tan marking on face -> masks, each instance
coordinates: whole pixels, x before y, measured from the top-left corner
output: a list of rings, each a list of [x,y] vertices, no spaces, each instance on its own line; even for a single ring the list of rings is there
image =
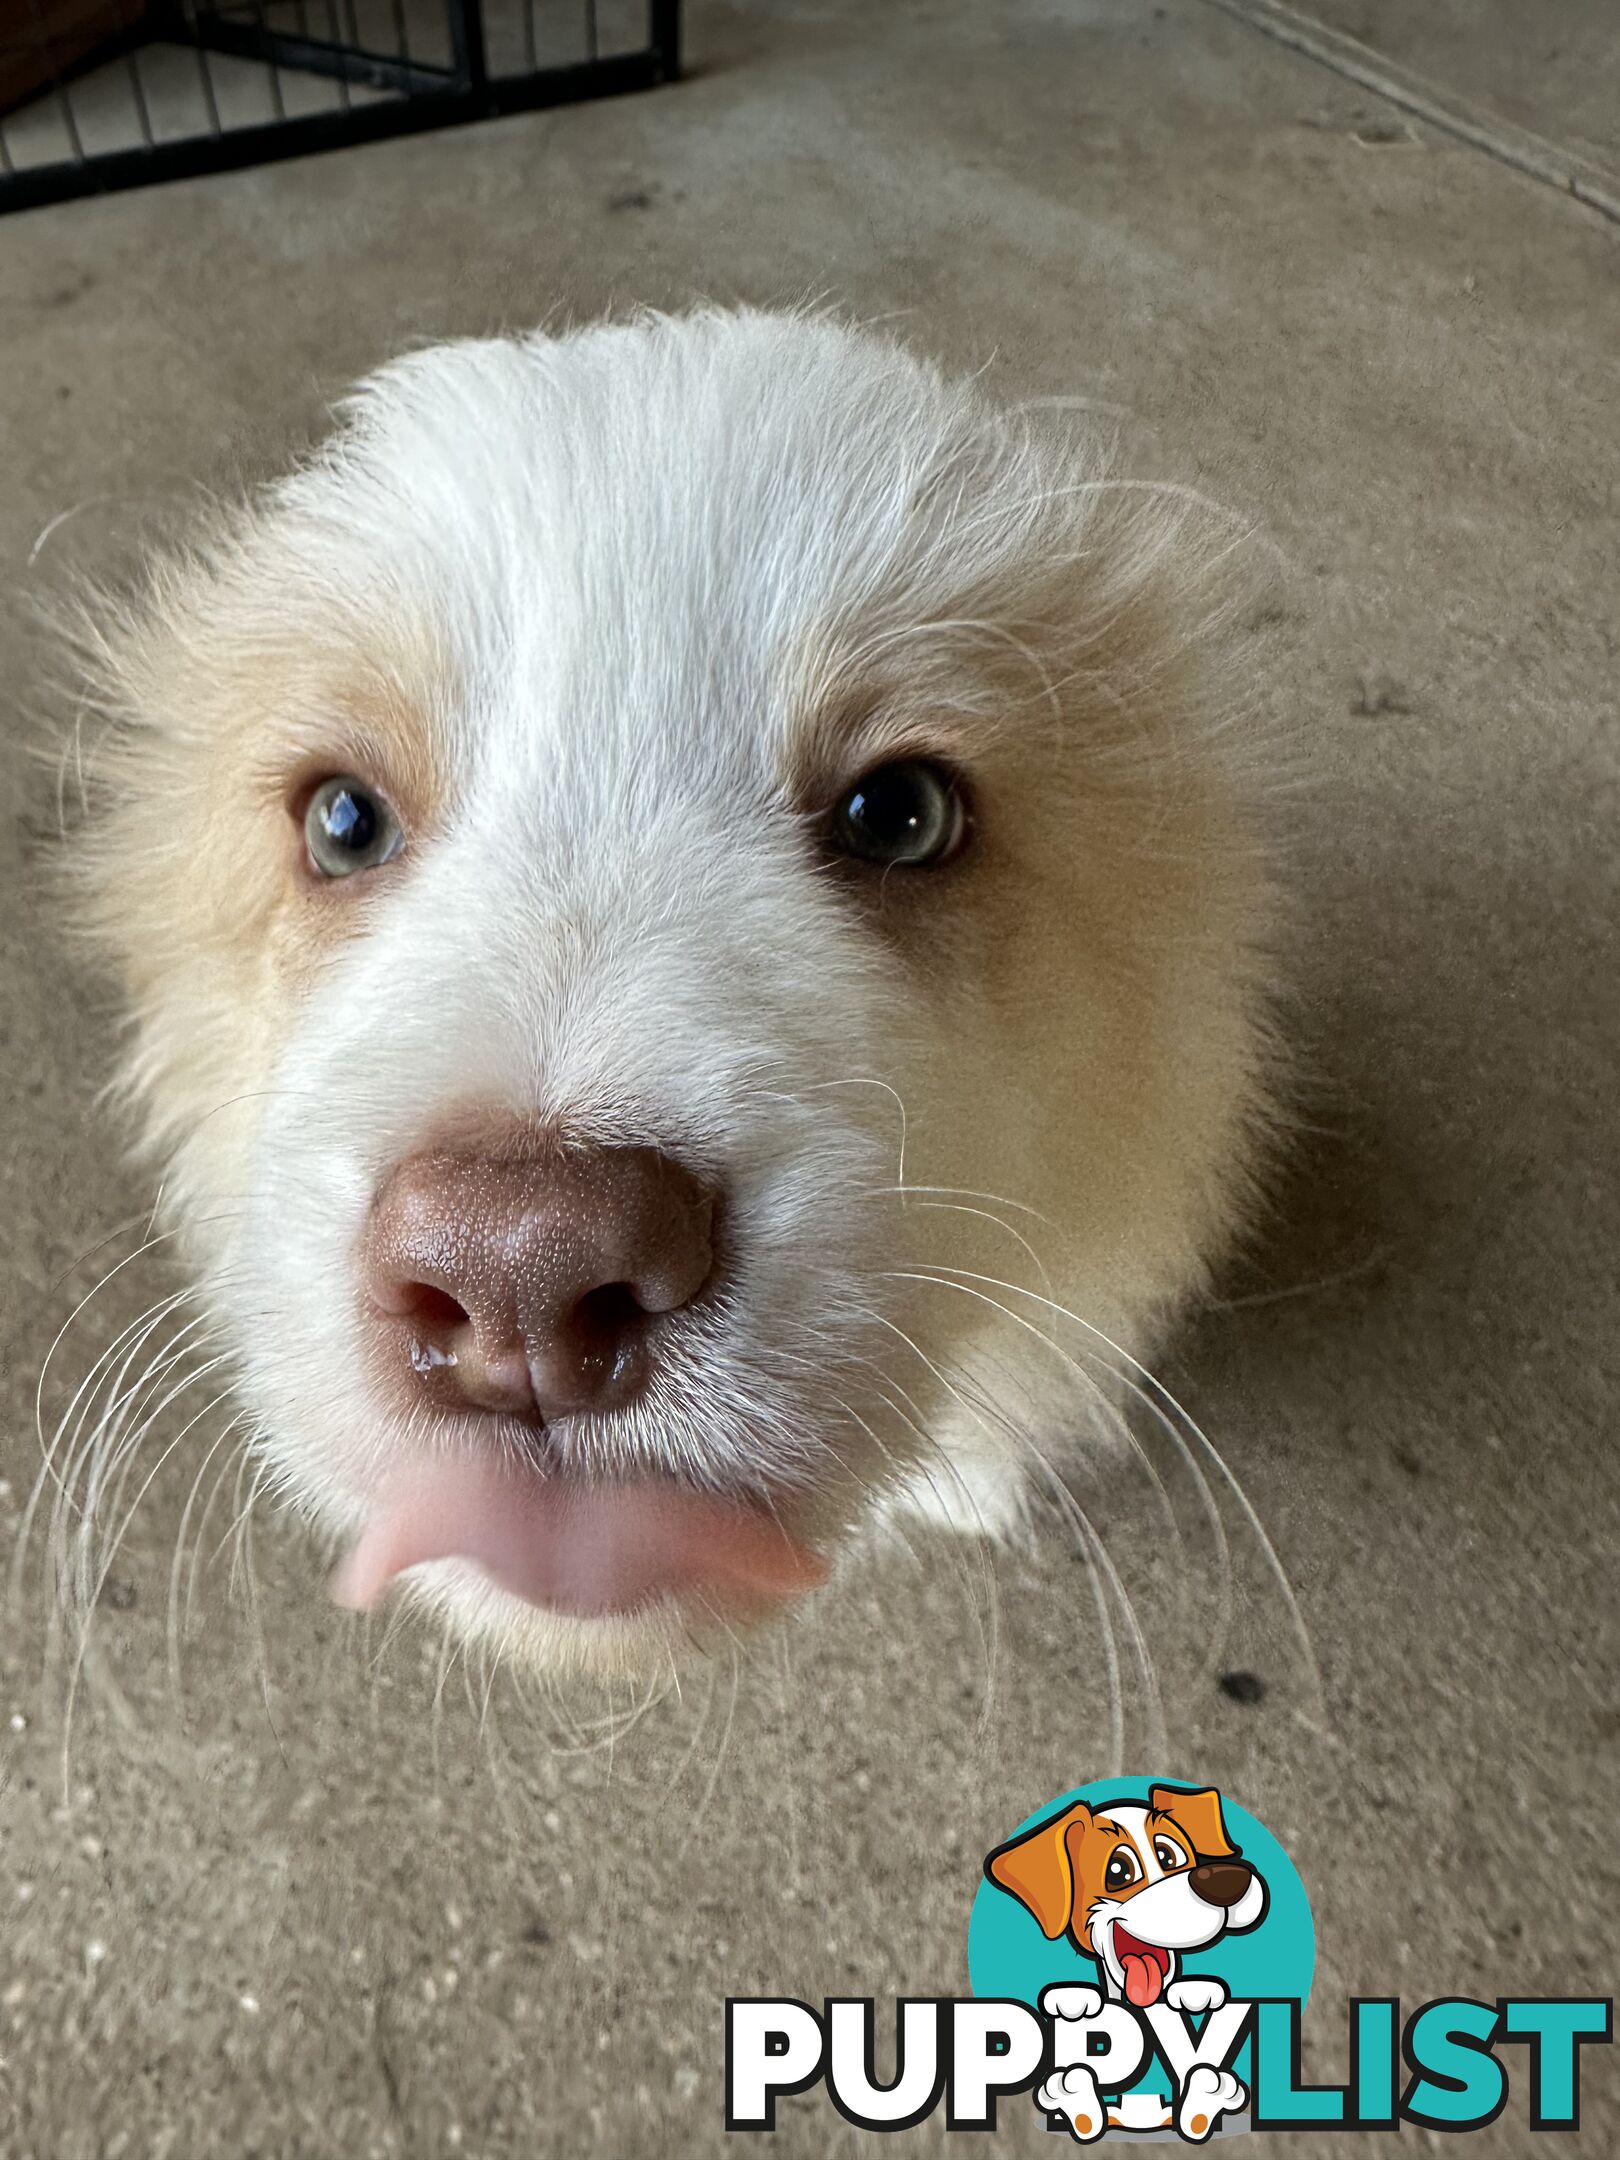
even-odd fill
[[[886,869],[828,859],[854,902],[907,966],[953,1043],[948,1063],[924,1043],[912,1062],[899,1044],[890,1077],[909,1108],[908,1176],[916,1183],[961,1184],[961,1133],[972,1133],[975,1187],[1031,1199],[1031,1164],[1039,1164],[1040,1192],[1072,1195],[1059,1238],[1084,1236],[1089,1272],[1117,1283],[1122,1310],[1164,1274],[1182,1274],[1232,1212],[1231,1183],[1242,1180],[1250,1148],[1233,1110],[1253,1097],[1255,1034],[1245,985],[1232,982],[1229,957],[1255,948],[1254,847],[1217,763],[1176,754],[1193,729],[1184,659],[1148,597],[1117,606],[1075,650],[1074,621],[1086,619],[1082,572],[1066,572],[1005,638],[919,629],[865,675],[830,634],[793,656],[784,678],[789,712],[785,785],[805,815],[821,820],[846,786],[889,756],[936,756],[961,774],[972,824],[965,848],[941,866]],[[974,1318],[959,1297],[939,1323],[959,1353]],[[935,1337],[923,1299],[904,1318],[926,1347]],[[1187,1179],[1188,1160],[1211,1165],[1207,1178]],[[1107,1311],[1086,1316],[1111,1333]]]
[[[219,1107],[261,1089],[300,997],[337,939],[355,934],[439,816],[448,779],[441,720],[449,696],[430,638],[403,636],[391,625],[368,644],[366,623],[301,622],[295,598],[273,630],[245,610],[240,565],[230,582],[183,581],[127,633],[115,657],[114,683],[123,724],[96,772],[109,806],[74,854],[84,879],[78,914],[120,972],[137,1026],[136,1053],[156,1146],[178,1147],[192,1132],[219,1158],[239,1142],[240,1120],[219,1118]],[[405,825],[407,851],[383,870],[336,881],[310,875],[299,811],[316,780],[350,772],[383,792]]]

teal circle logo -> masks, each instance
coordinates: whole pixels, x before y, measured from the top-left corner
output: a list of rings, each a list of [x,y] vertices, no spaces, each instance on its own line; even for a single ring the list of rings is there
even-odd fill
[[[1313,1978],[1316,1939],[1306,1891],[1284,1848],[1256,1817],[1215,1789],[1166,1779],[1136,1778],[1083,1785],[1032,1813],[987,1857],[968,1926],[968,1978],[975,1997],[1019,2000],[1053,2019],[1054,2070],[1035,2095],[1054,2128],[1068,2127],[1078,2140],[1174,2130],[1194,2141],[1247,2129],[1251,2045],[1231,2026],[1219,2067],[1186,2074],[1166,2057],[1166,2020],[1215,2039],[1219,2019],[1238,2019],[1249,2001],[1286,1996],[1304,2005]]]
[[[1180,1948],[1176,1960],[1184,1975],[1218,1977],[1234,1997],[1289,1996],[1305,2003],[1316,1963],[1314,1927],[1305,1888],[1285,1849],[1257,1818],[1222,1793],[1218,1801],[1228,1841],[1262,1880],[1268,1898],[1262,1920],[1244,1932],[1226,1930],[1205,1946]],[[987,1873],[980,1882],[971,1913],[968,1940],[969,1985],[975,1996],[1011,1997],[1036,2007],[1045,1986],[1067,1983],[1098,1987],[1101,1976],[1098,1958],[1081,1949],[1067,1925],[1051,1939],[1033,1909]],[[1078,1787],[1025,1817],[999,1851],[1003,1852],[1045,1824],[1053,1824],[1080,1802],[1106,1821],[1110,1805],[1148,1807],[1151,1794],[1187,1790],[1184,1781],[1139,1778],[1107,1781]],[[1128,1914],[1129,1898],[1117,1899]]]

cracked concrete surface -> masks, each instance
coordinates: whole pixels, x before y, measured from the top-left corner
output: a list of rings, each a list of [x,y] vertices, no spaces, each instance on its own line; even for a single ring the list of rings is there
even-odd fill
[[[115,554],[197,483],[262,469],[311,431],[326,396],[403,341],[633,302],[832,292],[1017,394],[1083,395],[1120,410],[1133,469],[1191,479],[1253,521],[1275,564],[1244,655],[1256,703],[1301,742],[1287,818],[1299,923],[1291,1024],[1311,1071],[1310,1109],[1265,1243],[1185,1335],[1166,1374],[1222,1449],[1276,1542],[1321,1665],[1322,1716],[1280,1593],[1230,1508],[1241,1597],[1224,1647],[1197,1640],[1214,1588],[1208,1550],[1161,1551],[1138,1489],[1089,1486],[1161,1660],[1169,1733],[1156,1738],[1134,1685],[1122,1745],[1130,1763],[1219,1781],[1283,1836],[1315,1897],[1323,2006],[1350,1993],[1609,1992],[1620,1891],[1611,1818],[1619,1760],[1615,1324],[1616,778],[1617,237],[1589,212],[1422,128],[1368,145],[1368,97],[1195,0],[696,4],[690,81],[667,92],[36,214],[0,226],[0,671],[12,709],[30,704],[48,659],[25,617],[66,564]],[[170,1559],[198,1455],[179,1450],[135,1516],[64,1725],[69,1681],[30,1575],[0,1643],[0,2151],[28,2156],[718,2152],[723,1996],[957,1991],[979,1857],[1033,1806],[1107,1766],[1109,1714],[1088,1573],[1061,1532],[983,1575],[950,1549],[868,1571],[746,1671],[718,1674],[609,1744],[568,1704],[483,1689],[410,1630],[383,1644],[327,1608],[314,1554],[274,1518],[255,1531],[252,1602],[220,1556],[234,1494],[217,1495],[170,1674]],[[111,1017],[50,928],[50,792],[26,776],[21,719],[8,720],[0,849],[0,1046],[9,1127],[0,1160],[0,1523],[11,1536],[37,1467],[34,1385],[50,1341],[106,1265],[91,1249],[146,1203],[96,1105]],[[57,1351],[47,1410],[166,1281],[154,1257],[111,1281]],[[1509,0],[1493,0],[1421,56],[1465,89],[1516,47]],[[858,2141],[820,2102],[783,2106],[781,2151],[843,2153]],[[1581,2150],[1613,2149],[1617,2069],[1593,2051]],[[1528,2151],[1523,2092],[1473,2150]],[[1307,2068],[1342,2068],[1344,2033],[1330,2012],[1313,2027]],[[1002,2144],[1044,2151],[1032,2114],[1009,2109]],[[1536,95],[1533,125],[1559,132],[1556,77]],[[1595,50],[1609,11],[1563,7]]]

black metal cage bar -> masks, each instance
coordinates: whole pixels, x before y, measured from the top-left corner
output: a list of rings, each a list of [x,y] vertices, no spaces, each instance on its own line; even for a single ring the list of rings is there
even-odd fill
[[[676,79],[680,68],[680,0],[0,0],[0,214],[117,188],[204,174],[491,116],[647,87]]]

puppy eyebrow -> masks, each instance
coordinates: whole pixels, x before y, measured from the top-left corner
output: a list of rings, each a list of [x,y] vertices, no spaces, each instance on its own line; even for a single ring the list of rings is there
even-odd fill
[[[875,766],[905,758],[942,759],[954,766],[966,765],[979,736],[964,714],[953,711],[948,700],[907,697],[894,684],[841,685],[821,686],[812,701],[800,707],[788,740],[785,779],[790,798],[813,815],[828,812],[842,791]]]
[[[1126,1838],[1126,1833],[1120,1825],[1108,1819],[1098,1818],[1093,1826],[1098,1830],[1117,1839]]]

